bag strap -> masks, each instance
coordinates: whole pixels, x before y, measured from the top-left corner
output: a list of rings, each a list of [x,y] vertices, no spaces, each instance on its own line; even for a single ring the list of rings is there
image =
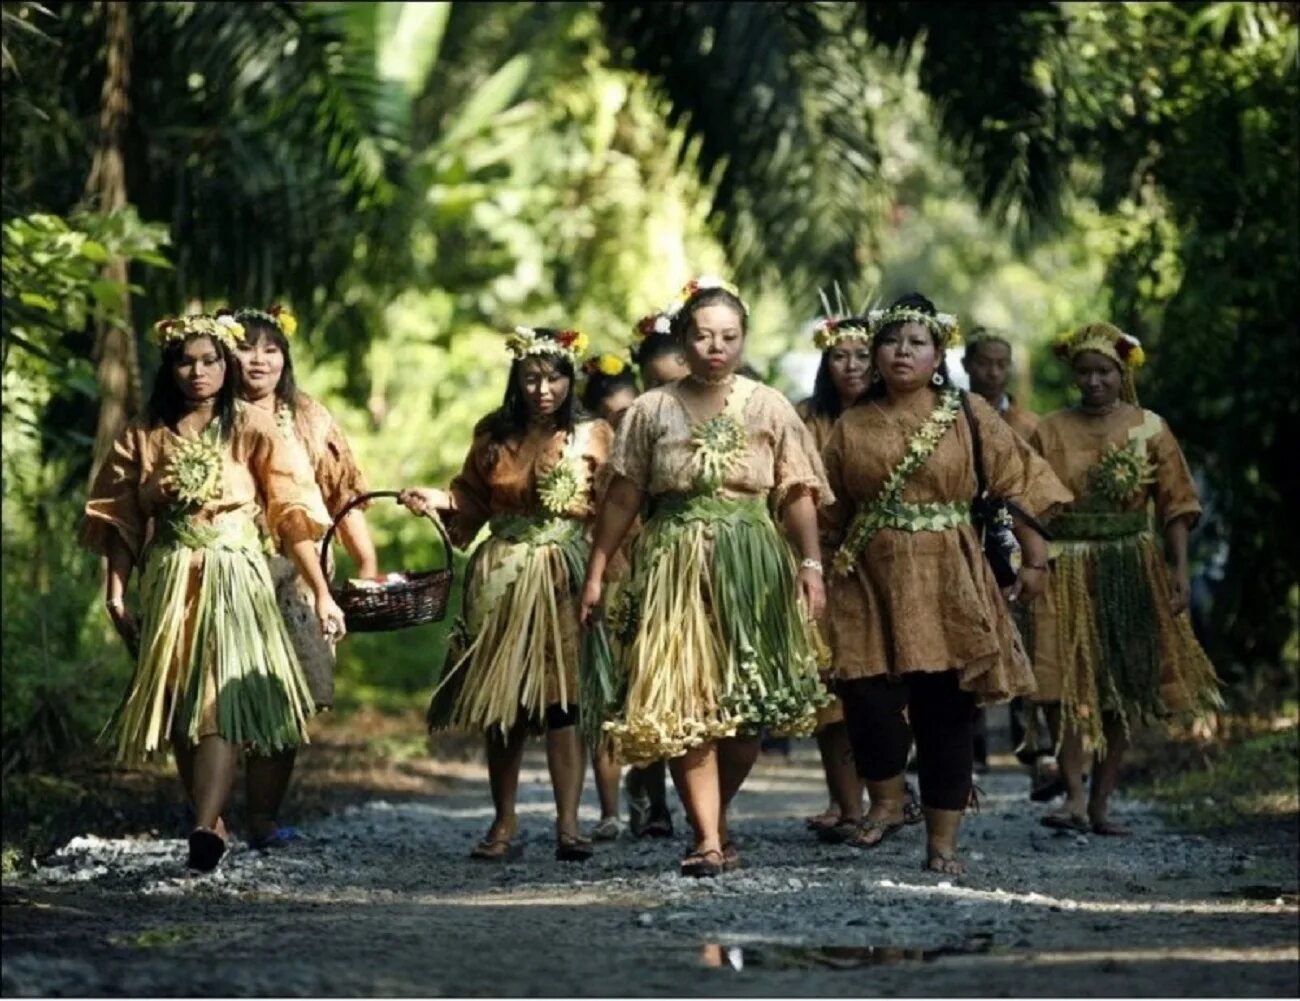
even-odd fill
[[[984,498],[987,493],[987,481],[984,470],[981,436],[978,422],[975,417],[969,401],[969,393],[965,391],[960,391],[961,405],[967,421],[971,436],[975,476],[977,481],[976,498]]]

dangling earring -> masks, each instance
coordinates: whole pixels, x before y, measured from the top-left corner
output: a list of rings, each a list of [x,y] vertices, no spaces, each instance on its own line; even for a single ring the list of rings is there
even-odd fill
[[[945,381],[943,376],[940,371],[936,370],[932,375],[931,380],[930,380],[935,387],[939,387],[943,386]]]
[[[870,372],[869,380],[873,383],[881,382],[882,377],[878,369],[873,367]]]

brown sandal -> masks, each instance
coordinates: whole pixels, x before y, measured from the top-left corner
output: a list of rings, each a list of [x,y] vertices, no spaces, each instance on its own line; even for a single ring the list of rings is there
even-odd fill
[[[555,856],[558,861],[573,862],[584,862],[590,859],[595,852],[591,840],[578,836],[561,834],[557,836]]]
[[[1093,833],[1100,836],[1117,837],[1126,837],[1132,835],[1132,830],[1126,826],[1105,820],[1091,823],[1090,828]]]
[[[942,852],[929,852],[922,868],[926,871],[946,875],[962,875],[966,873],[965,864],[954,854]]]
[[[842,817],[838,809],[829,808],[821,813],[809,816],[805,820],[806,828],[811,831],[818,832],[838,826],[842,822]]]
[[[711,849],[701,852],[693,851],[681,861],[681,875],[690,878],[701,878],[716,877],[725,871],[726,861],[721,851]]]
[[[856,848],[865,849],[873,849],[878,847],[891,837],[903,829],[906,825],[906,821],[888,822],[876,820],[864,819],[852,834],[845,839],[844,843]],[[880,836],[873,840],[867,840],[867,836],[877,832]]]
[[[1040,820],[1041,825],[1049,828],[1087,834],[1091,829],[1087,818],[1064,811],[1059,811],[1046,814]]]
[[[816,831],[816,837],[820,842],[828,844],[842,844],[851,839],[862,823],[860,819],[842,819],[836,824],[830,827],[821,828]]]
[[[523,846],[512,839],[506,838],[492,838],[486,837],[471,850],[470,859],[493,862],[514,861],[521,857],[523,853]]]

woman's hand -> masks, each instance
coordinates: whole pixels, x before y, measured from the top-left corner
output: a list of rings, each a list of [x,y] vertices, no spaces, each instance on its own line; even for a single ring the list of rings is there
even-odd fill
[[[346,636],[346,626],[344,614],[327,589],[316,594],[315,602],[316,612],[323,634],[329,642],[336,643]]]
[[[399,492],[398,502],[403,504],[411,511],[416,514],[423,515],[435,510],[450,510],[452,506],[450,498],[446,491],[434,488],[409,488]]]
[[[1170,590],[1170,610],[1175,615],[1180,614],[1187,609],[1190,598],[1190,572],[1186,565],[1175,567],[1169,578]]]
[[[1014,603],[1020,601],[1031,601],[1039,596],[1045,590],[1048,572],[1045,566],[1022,564],[1015,582],[1006,590],[1005,594],[1008,601]]]
[[[583,627],[589,628],[593,623],[594,617],[598,615],[603,593],[603,582],[600,576],[594,576],[589,575],[583,586],[580,601],[580,621]]]
[[[111,604],[108,607],[110,618],[117,633],[124,643],[133,658],[138,658],[140,646],[140,624],[131,611],[120,603],[115,605]]]
[[[797,586],[800,599],[810,619],[820,619],[824,613],[826,602],[825,587],[821,572],[814,569],[805,567],[799,570],[797,578]]]

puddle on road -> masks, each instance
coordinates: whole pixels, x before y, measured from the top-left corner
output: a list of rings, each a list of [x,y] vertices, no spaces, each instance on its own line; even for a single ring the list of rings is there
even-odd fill
[[[944,957],[983,955],[993,950],[992,936],[975,936],[960,944],[934,947],[870,946],[815,946],[773,942],[753,942],[738,946],[709,941],[701,947],[700,961],[704,967],[741,971],[748,967],[771,970],[808,969],[853,970],[875,966],[930,962]]]

